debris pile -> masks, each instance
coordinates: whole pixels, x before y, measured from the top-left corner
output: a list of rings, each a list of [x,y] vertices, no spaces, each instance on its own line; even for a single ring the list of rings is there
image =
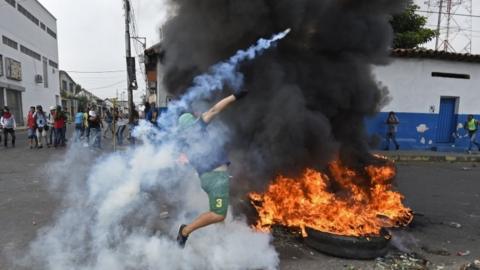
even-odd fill
[[[382,270],[428,270],[431,263],[416,253],[393,253],[381,258],[376,259],[375,269]]]

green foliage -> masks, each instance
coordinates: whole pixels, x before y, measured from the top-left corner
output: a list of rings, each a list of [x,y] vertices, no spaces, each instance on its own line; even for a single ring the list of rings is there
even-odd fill
[[[392,26],[395,34],[393,48],[403,48],[407,49],[412,48],[418,48],[418,46],[432,40],[437,34],[436,30],[429,29],[425,27],[427,22],[427,18],[416,13],[419,8],[420,7],[410,2],[405,11],[401,14],[394,16],[391,21]]]

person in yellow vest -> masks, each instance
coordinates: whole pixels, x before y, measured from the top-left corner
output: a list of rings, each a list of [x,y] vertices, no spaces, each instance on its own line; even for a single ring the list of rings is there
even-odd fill
[[[474,115],[468,115],[467,121],[465,124],[465,129],[467,130],[470,141],[468,151],[468,153],[471,153],[473,145],[475,144],[480,151],[480,144],[476,141],[476,137],[478,129],[478,124],[479,126],[478,120],[477,120],[472,116]]]

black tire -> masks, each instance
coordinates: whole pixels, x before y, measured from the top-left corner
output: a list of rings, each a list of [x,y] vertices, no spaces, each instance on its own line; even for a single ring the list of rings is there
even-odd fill
[[[337,257],[351,259],[369,260],[386,255],[389,249],[389,244],[391,237],[387,231],[383,230],[382,231],[380,236],[366,237],[357,237],[336,235],[318,231],[313,229],[307,228],[308,237],[304,238],[305,244],[323,253]]]

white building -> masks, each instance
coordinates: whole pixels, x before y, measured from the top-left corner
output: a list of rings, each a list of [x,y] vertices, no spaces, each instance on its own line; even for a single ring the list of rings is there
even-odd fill
[[[41,105],[45,107],[60,104],[58,65],[58,50],[56,18],[36,0],[23,1],[13,0],[0,0],[0,7],[0,106],[8,106],[17,119],[18,124],[23,125],[30,106]]]
[[[463,124],[470,113],[478,119],[480,118],[480,55],[463,54],[442,52],[430,50],[415,50],[397,49],[392,52],[392,62],[386,66],[375,67],[374,72],[376,79],[389,89],[391,101],[377,116],[367,121],[368,129],[371,134],[377,134],[384,138],[386,130],[386,119],[389,111],[395,111],[400,121],[398,128],[397,138],[402,149],[415,148],[426,149],[455,148],[464,147],[467,143]]]

